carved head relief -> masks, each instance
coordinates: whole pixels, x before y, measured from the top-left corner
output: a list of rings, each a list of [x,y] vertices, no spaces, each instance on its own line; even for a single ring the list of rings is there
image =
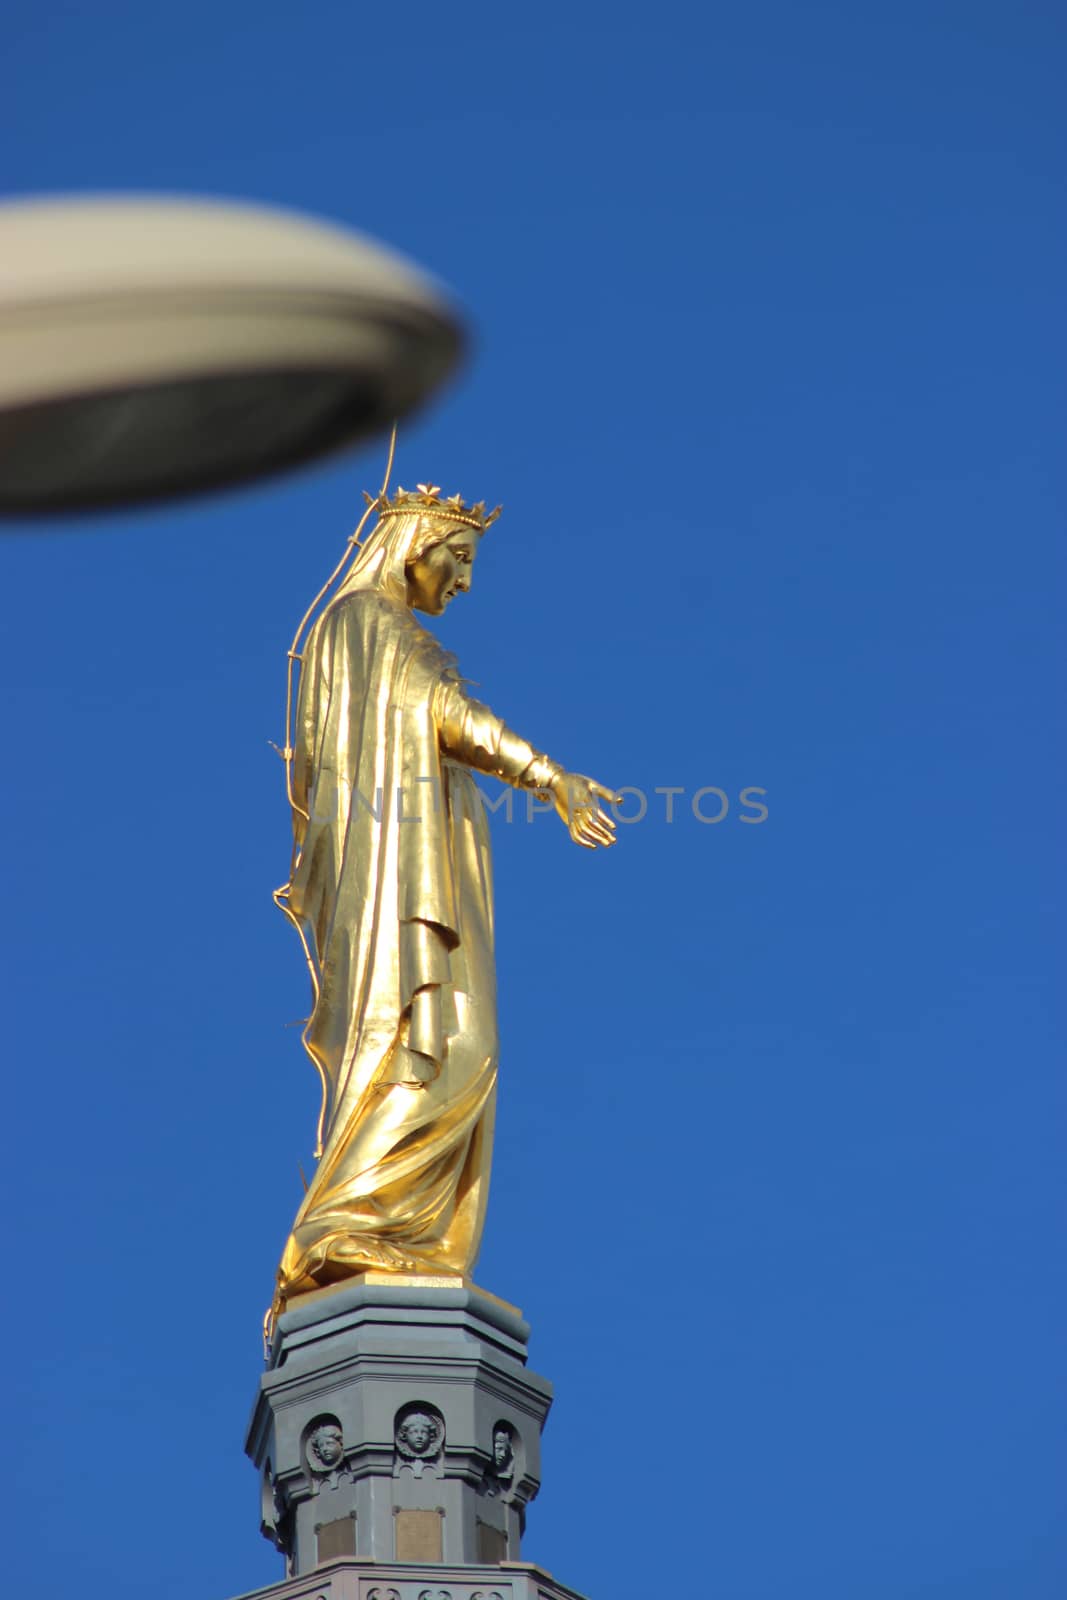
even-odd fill
[[[498,1423],[493,1429],[493,1458],[495,1470],[500,1477],[510,1474],[514,1463],[514,1445],[511,1427],[505,1423]]]
[[[332,1472],[342,1460],[344,1452],[343,1435],[340,1424],[334,1421],[326,1421],[319,1424],[310,1435],[307,1442],[307,1458],[312,1470],[321,1473]]]
[[[515,1498],[523,1479],[521,1437],[512,1423],[500,1419],[493,1426],[491,1438],[492,1456],[486,1468],[481,1491],[490,1497],[499,1497],[506,1503],[511,1503]]]
[[[398,1422],[396,1433],[396,1443],[402,1454],[409,1456],[426,1457],[436,1453],[442,1431],[439,1422],[430,1413],[416,1409],[403,1414]]]
[[[425,1413],[415,1412],[403,1421],[398,1430],[398,1440],[407,1445],[411,1452],[416,1455],[423,1455],[435,1441],[436,1431],[433,1420]]]
[[[395,1445],[401,1463],[411,1466],[417,1475],[421,1474],[423,1464],[433,1462],[440,1455],[444,1440],[444,1420],[434,1407],[415,1403],[402,1409],[397,1415],[395,1429]]]

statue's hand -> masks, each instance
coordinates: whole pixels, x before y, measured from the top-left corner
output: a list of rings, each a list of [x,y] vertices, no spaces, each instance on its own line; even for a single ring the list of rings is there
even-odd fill
[[[622,802],[614,791],[582,775],[563,772],[550,785],[556,812],[566,825],[573,842],[594,850],[598,845],[609,846],[615,842],[615,820],[598,809],[597,798],[612,804]]]

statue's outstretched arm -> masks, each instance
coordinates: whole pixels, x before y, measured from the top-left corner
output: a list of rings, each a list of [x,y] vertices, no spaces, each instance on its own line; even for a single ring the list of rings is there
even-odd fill
[[[482,703],[467,695],[458,681],[449,679],[440,688],[436,710],[441,748],[448,756],[515,786],[549,793],[557,812],[575,842],[588,848],[615,843],[615,821],[598,807],[598,799],[617,804],[616,792],[583,775],[571,773],[524,740]]]

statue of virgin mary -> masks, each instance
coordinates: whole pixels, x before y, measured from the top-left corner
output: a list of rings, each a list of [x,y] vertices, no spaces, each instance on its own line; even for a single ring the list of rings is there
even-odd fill
[[[591,849],[614,842],[614,822],[596,803],[615,800],[614,792],[551,761],[467,693],[453,659],[414,615],[440,615],[453,597],[468,590],[480,540],[496,514],[424,486],[376,501],[377,520],[338,590],[313,625],[302,654],[290,782],[294,835],[293,871],[279,901],[303,934],[315,1000],[303,1038],[322,1079],[319,1160],[282,1255],[276,1304],[366,1271],[469,1275],[477,1256],[486,1208],[498,1061],[490,848],[485,806],[471,775],[476,772],[549,795],[575,842]]]

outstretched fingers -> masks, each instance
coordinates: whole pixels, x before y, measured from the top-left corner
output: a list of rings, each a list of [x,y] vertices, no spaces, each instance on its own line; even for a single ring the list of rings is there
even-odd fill
[[[615,829],[613,821],[595,809],[582,810],[575,818],[572,835],[578,842],[587,844],[595,848],[596,844],[607,846],[615,842]]]
[[[603,813],[596,802],[598,798],[613,806],[621,803],[621,797],[616,792],[588,777],[572,774],[566,778],[566,807],[558,806],[573,841],[587,848],[607,847],[615,842],[616,819],[612,815]]]

